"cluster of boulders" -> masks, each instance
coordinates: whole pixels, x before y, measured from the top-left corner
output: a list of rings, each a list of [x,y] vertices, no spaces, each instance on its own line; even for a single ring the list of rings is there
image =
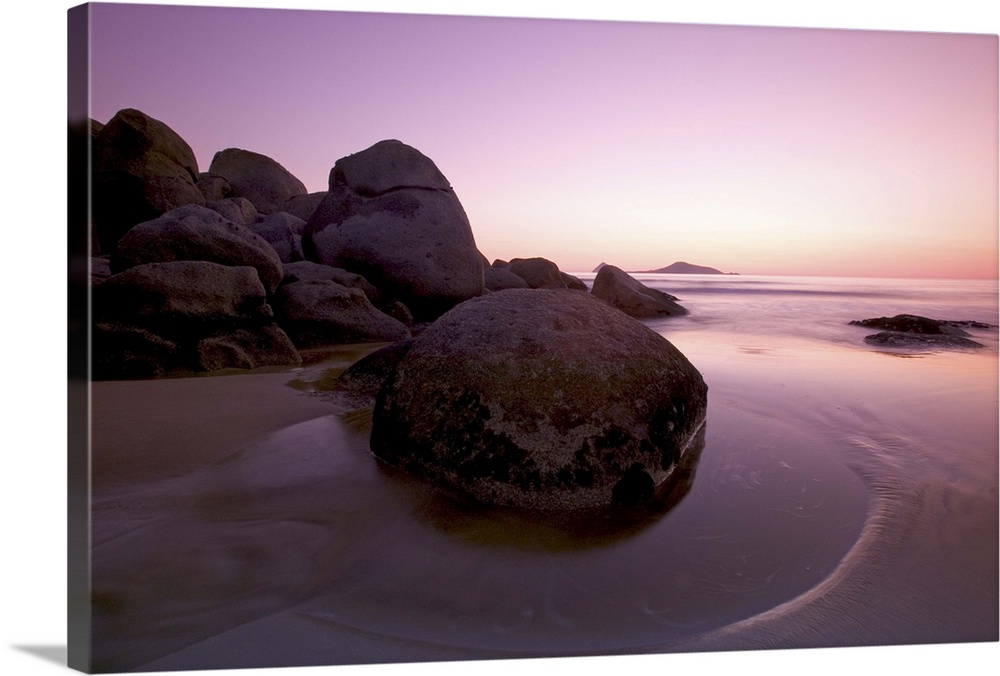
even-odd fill
[[[882,317],[851,321],[850,324],[872,329],[879,329],[878,333],[865,336],[865,342],[876,346],[910,348],[932,348],[936,347],[957,348],[982,348],[983,344],[971,339],[971,335],[964,329],[997,329],[997,326],[977,321],[959,321],[939,320],[917,315],[902,314],[891,317]]]
[[[272,158],[235,147],[217,152],[207,172],[200,173],[191,147],[166,124],[128,108],[104,125],[91,120],[92,174],[92,237],[93,361],[95,377],[143,377],[188,370],[197,371],[298,363],[301,349],[341,343],[388,342],[409,336],[414,323],[430,321],[454,305],[484,292],[482,263],[467,218],[450,185],[428,158],[398,141],[385,141],[335,163],[327,192],[309,194],[301,182]]]
[[[207,173],[200,173],[190,146],[166,125],[136,110],[123,110],[105,125],[92,122],[93,174],[92,244],[93,372],[96,377],[131,377],[300,363],[303,350],[343,343],[382,342],[391,344],[353,366],[341,378],[341,387],[361,403],[373,405],[372,449],[389,464],[480,501],[525,507],[555,509],[631,504],[647,500],[675,467],[704,423],[707,387],[697,370],[666,339],[633,318],[684,314],[672,296],[647,288],[615,266],[603,267],[589,292],[586,284],[543,257],[489,262],[477,249],[469,221],[449,182],[428,157],[397,140],[383,141],[334,163],[326,192],[309,194],[303,184],[273,159],[240,148],[217,152]]]
[[[469,221],[447,179],[429,158],[406,144],[390,139],[337,161],[330,172],[328,191],[308,194],[304,184],[271,157],[233,147],[216,153],[207,172],[200,173],[191,147],[167,125],[135,109],[125,109],[104,125],[91,120],[93,206],[92,249],[94,375],[98,377],[146,377],[178,371],[252,367],[299,362],[300,350],[334,344],[397,341],[462,302],[492,292],[515,288],[588,290],[586,284],[542,257],[489,262],[477,249]],[[622,271],[609,265],[596,279],[593,294],[633,316],[683,313],[670,296],[642,286]]]

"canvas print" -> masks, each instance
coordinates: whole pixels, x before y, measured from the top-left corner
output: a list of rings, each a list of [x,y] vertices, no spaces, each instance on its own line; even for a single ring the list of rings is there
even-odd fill
[[[88,672],[132,672],[998,641],[998,37],[987,35],[93,3],[69,10],[70,324],[70,666]]]

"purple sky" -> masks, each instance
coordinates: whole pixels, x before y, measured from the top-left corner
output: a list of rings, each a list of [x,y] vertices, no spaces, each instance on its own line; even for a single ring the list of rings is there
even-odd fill
[[[238,146],[271,156],[302,180],[310,191],[323,190],[334,161],[388,137],[400,139],[430,156],[449,179],[468,213],[480,249],[489,258],[545,256],[567,270],[588,271],[603,260],[636,271],[683,260],[743,273],[961,277],[997,276],[997,37],[993,35],[676,25],[645,23],[402,15],[284,10],[97,4],[92,13],[92,117],[105,123],[120,108],[135,107],[173,127],[191,145],[204,172],[217,150]]]

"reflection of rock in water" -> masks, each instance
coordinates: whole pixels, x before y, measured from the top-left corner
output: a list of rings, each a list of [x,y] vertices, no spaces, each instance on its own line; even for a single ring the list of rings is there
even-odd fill
[[[705,446],[705,425],[703,425],[670,474],[654,491],[650,497],[635,504],[615,506],[599,509],[556,511],[537,511],[484,505],[416,480],[384,463],[377,464],[388,484],[407,496],[417,517],[448,534],[480,545],[557,551],[607,546],[636,534],[657,522],[684,499],[692,487],[698,463]],[[361,421],[367,417],[362,413],[345,416]]]

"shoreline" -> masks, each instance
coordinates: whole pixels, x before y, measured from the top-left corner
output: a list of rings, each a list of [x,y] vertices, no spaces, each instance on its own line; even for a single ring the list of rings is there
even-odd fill
[[[654,526],[615,545],[639,558],[594,563],[597,550],[559,553],[555,586],[540,588],[546,569],[503,548],[467,546],[490,541],[462,537],[477,519],[465,519],[453,533],[434,522],[451,513],[430,511],[418,488],[391,481],[371,457],[364,428],[321,392],[327,379],[376,346],[353,347],[295,368],[237,375],[94,383],[95,397],[116,394],[124,401],[94,408],[95,426],[106,438],[130,424],[128,437],[144,451],[131,455],[124,440],[95,455],[95,519],[103,538],[94,551],[95,570],[127,590],[130,571],[152,562],[207,580],[241,561],[233,553],[250,549],[308,566],[309,574],[280,572],[238,592],[239,602],[206,615],[164,615],[173,636],[158,649],[138,626],[135,644],[147,653],[129,668],[169,669],[371,663],[373,653],[395,662],[579,654],[575,649],[597,626],[560,627],[557,618],[581,620],[594,602],[589,581],[626,565],[636,586],[621,598],[646,599],[654,620],[667,607],[658,587],[683,578],[656,579],[664,550],[641,549],[662,535]],[[679,326],[667,337],[698,364],[710,385],[709,451],[696,469],[695,490],[669,518],[691,530],[692,567],[762,550],[752,568],[727,565],[680,609],[659,619],[693,622],[690,633],[665,625],[660,634],[628,617],[618,623],[619,645],[595,645],[591,654],[626,654],[988,640],[995,626],[983,621],[997,592],[961,575],[996,579],[995,522],[972,516],[996,504],[996,480],[983,456],[991,442],[983,427],[984,399],[996,394],[982,376],[987,355],[943,354],[924,359],[889,359],[873,350],[804,343],[794,336],[763,349],[720,331],[687,332]],[[797,511],[788,477],[808,478],[811,471],[830,511],[777,524],[776,500]],[[441,559],[477,572],[509,567],[519,584],[486,575],[464,606],[455,583],[439,580]],[[721,602],[717,625],[697,607],[728,584],[768,580],[773,572],[779,586]],[[812,530],[830,568],[795,574],[794,544]],[[430,607],[464,616],[469,628],[450,643],[434,613],[414,626],[401,618],[422,617]],[[533,616],[519,629],[517,605],[551,595],[564,607],[561,614]],[[488,634],[487,619],[498,613],[496,620],[520,631],[533,626],[538,638],[505,644]],[[195,540],[187,555],[156,557],[157,540],[183,542],[190,534]],[[760,529],[727,544],[728,533],[740,533],[745,524],[775,523],[775,537]],[[854,538],[835,560],[828,559],[839,545],[823,528],[841,520],[839,538]],[[862,527],[853,532],[858,490],[868,499]],[[697,501],[722,489],[730,492],[717,509]],[[144,614],[160,612],[162,600],[138,598]],[[287,637],[278,646],[261,643],[271,635]],[[950,436],[947,421],[969,428]],[[967,541],[980,542],[979,549],[956,549]],[[224,592],[221,581],[200,593]],[[938,407],[942,387],[950,406]],[[162,572],[160,585],[177,577]],[[714,541],[725,547],[698,550]],[[494,605],[507,597],[514,607]]]

